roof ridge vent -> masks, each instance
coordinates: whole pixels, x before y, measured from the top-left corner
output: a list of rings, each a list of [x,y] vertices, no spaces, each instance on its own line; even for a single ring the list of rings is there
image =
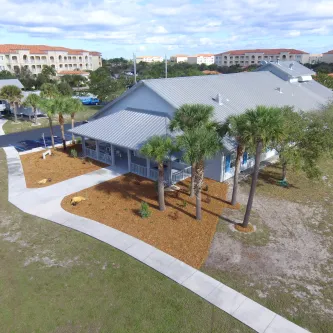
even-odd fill
[[[222,96],[219,92],[216,97],[214,98],[216,99],[212,98],[220,105],[223,105],[222,98]]]
[[[283,93],[281,87],[277,87],[276,89],[281,95]]]

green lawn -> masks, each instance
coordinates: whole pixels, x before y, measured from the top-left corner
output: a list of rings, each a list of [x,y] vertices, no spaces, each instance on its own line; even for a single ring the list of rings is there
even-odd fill
[[[18,123],[15,123],[12,116],[9,116],[7,121],[3,127],[3,129],[6,134],[25,131],[31,130],[42,127],[48,127],[49,123],[47,118],[38,118],[38,122],[42,125],[38,126],[33,126],[32,122],[26,117],[18,117]],[[84,111],[80,112],[75,115],[75,119],[78,123],[88,119],[98,111],[103,106],[84,106]],[[65,115],[65,119],[66,123],[70,123],[71,119],[69,115]],[[53,125],[58,125],[58,119],[56,115],[53,120]]]
[[[114,248],[85,235],[48,221],[31,216],[23,213],[7,201],[7,170],[4,152],[0,150],[0,234],[0,333],[46,332],[65,333],[103,332],[107,333],[128,332],[149,333],[200,332],[253,332],[251,330],[230,316],[206,302],[199,297],[148,267]]]

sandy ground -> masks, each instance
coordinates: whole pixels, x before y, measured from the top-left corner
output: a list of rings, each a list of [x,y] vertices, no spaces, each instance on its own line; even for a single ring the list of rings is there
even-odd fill
[[[157,202],[157,194],[154,182],[132,174],[127,174],[104,183],[71,195],[65,198],[62,203],[62,207],[69,212],[95,220],[115,228],[142,240],[189,264],[194,267],[200,267],[207,256],[222,209],[230,205],[223,202],[227,191],[227,185],[208,180],[204,181],[208,186],[208,191],[203,191],[202,209],[203,215],[202,221],[196,221],[195,216],[195,198],[190,198],[188,194],[189,181],[177,184],[182,190],[174,192],[166,192],[166,202],[167,208],[165,212],[159,212]],[[148,203],[152,213],[151,217],[144,219],[139,216],[139,210],[142,200]],[[82,196],[88,199],[73,207],[70,202],[73,196]]]
[[[260,238],[253,235],[241,235],[230,228],[230,222],[220,221],[211,247],[209,256],[205,264],[205,269],[212,269],[218,272],[228,272],[242,277],[245,285],[252,288],[257,288],[257,294],[260,298],[273,297],[276,292],[283,294],[291,293],[299,302],[299,307],[288,304],[285,310],[293,315],[299,311],[305,311],[316,312],[324,317],[333,316],[332,291],[333,278],[332,251],[326,237],[328,230],[318,231],[317,227],[325,214],[325,210],[319,205],[308,205],[256,195],[253,208],[251,222],[258,227],[257,234],[261,232]],[[231,221],[242,222],[244,208],[239,211],[225,209],[222,215]],[[246,207],[248,195],[248,186],[240,187],[239,202]]]
[[[107,166],[105,164],[89,159],[74,158],[70,156],[71,149],[76,149],[79,157],[81,154],[81,144],[66,147],[68,152],[64,152],[62,148],[57,148],[53,150],[51,156],[47,155],[45,160],[41,157],[45,150],[38,152],[29,154],[21,155],[21,160],[23,167],[26,183],[28,188],[36,188],[48,186],[65,180],[91,172]],[[38,184],[39,181],[45,179],[50,180],[44,184]]]

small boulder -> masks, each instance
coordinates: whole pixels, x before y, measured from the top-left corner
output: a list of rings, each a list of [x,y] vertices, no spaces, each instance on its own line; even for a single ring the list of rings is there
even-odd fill
[[[76,196],[78,197],[73,197],[71,200],[71,205],[75,206],[82,201],[83,201],[87,200],[85,198],[81,196]]]
[[[46,182],[51,182],[51,178],[47,178],[49,179],[43,179],[39,181],[38,182],[39,185],[42,185],[48,183]]]

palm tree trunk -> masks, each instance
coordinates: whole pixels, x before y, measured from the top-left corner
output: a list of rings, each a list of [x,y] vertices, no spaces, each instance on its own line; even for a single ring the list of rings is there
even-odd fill
[[[201,162],[200,162],[196,164],[195,173],[195,186],[196,206],[196,218],[197,220],[201,220],[202,219],[201,202],[201,193],[204,175],[204,164],[202,160]]]
[[[260,158],[262,150],[263,145],[263,141],[258,141],[257,144],[256,149],[255,162],[254,171],[252,175],[251,189],[250,190],[246,211],[243,222],[242,227],[246,228],[248,225],[254,197],[258,178],[260,165]]]
[[[55,148],[54,138],[53,129],[52,123],[52,119],[51,117],[47,117],[49,118],[49,123],[51,136],[51,140],[53,149]]]
[[[282,179],[285,183],[286,182],[287,168],[287,164],[288,163],[284,162],[282,164]]]
[[[237,154],[235,162],[235,167],[234,180],[232,196],[231,204],[234,205],[235,205],[237,201],[238,183],[240,168],[240,164],[241,156],[242,156],[244,152],[244,148],[242,145],[238,145],[237,150]]]
[[[192,164],[191,173],[191,184],[190,193],[190,197],[194,197],[195,193],[195,163]]]
[[[17,103],[15,102],[13,103],[14,109],[14,121],[17,122]]]
[[[34,116],[34,121],[37,126],[37,108],[35,107],[33,108]]]
[[[66,141],[64,127],[64,119],[62,113],[59,113],[59,122],[61,130],[62,138],[63,148],[65,152],[66,150]]]
[[[71,117],[71,126],[73,130],[75,126],[75,124],[74,115],[72,112]],[[72,143],[75,144],[75,140],[74,133],[72,133]]]
[[[158,166],[158,193],[159,209],[160,211],[164,211],[165,209],[164,188],[164,168],[163,163],[159,163]]]

